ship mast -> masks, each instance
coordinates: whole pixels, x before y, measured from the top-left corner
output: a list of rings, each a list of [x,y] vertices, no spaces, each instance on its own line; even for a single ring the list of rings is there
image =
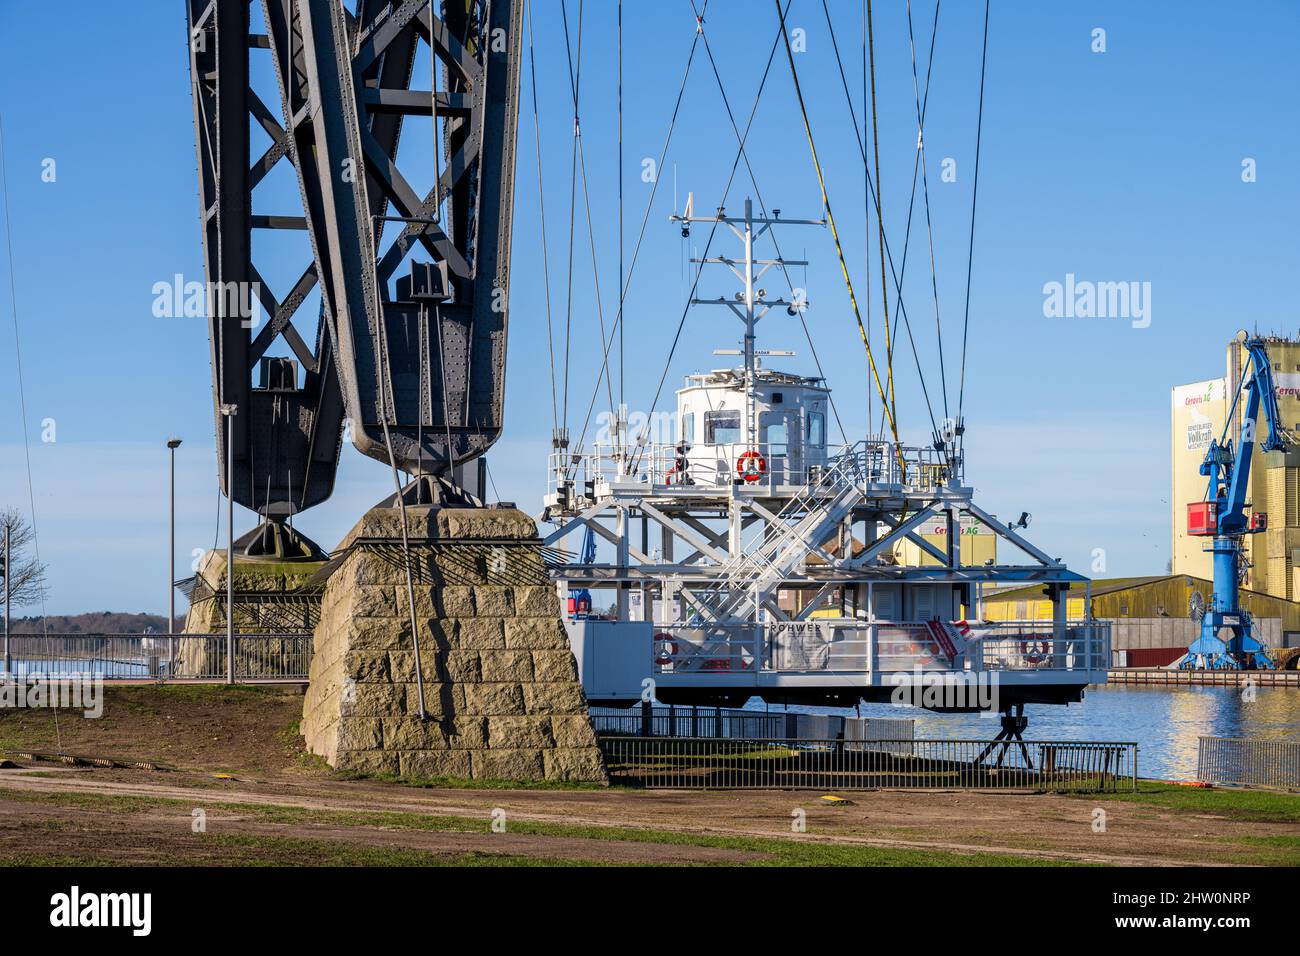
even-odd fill
[[[752,448],[756,446],[758,438],[754,399],[758,364],[756,342],[756,327],[759,320],[774,306],[784,306],[793,314],[807,306],[806,300],[797,296],[793,301],[782,298],[768,299],[764,289],[756,287],[756,282],[774,266],[786,267],[808,265],[805,260],[771,259],[755,259],[754,244],[776,224],[824,226],[825,220],[780,219],[780,210],[774,209],[771,217],[755,216],[752,199],[745,199],[743,218],[727,216],[721,205],[714,216],[695,216],[692,211],[693,200],[689,198],[683,215],[673,215],[669,219],[683,224],[684,234],[692,223],[708,223],[723,224],[741,241],[744,259],[739,260],[721,255],[708,258],[691,258],[691,263],[726,265],[743,285],[743,290],[732,299],[721,296],[712,299],[692,298],[690,305],[726,306],[744,322],[743,358],[746,401],[746,442]]]

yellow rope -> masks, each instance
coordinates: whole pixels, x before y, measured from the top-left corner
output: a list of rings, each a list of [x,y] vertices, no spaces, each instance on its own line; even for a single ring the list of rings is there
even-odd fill
[[[894,379],[892,361],[894,340],[891,333],[885,265],[885,244],[881,203],[883,192],[880,167],[874,60],[874,38],[871,0],[867,0],[866,8],[872,119],[872,132],[874,156],[876,197],[882,294],[886,351],[887,378],[890,408],[896,414]]]
[[[859,331],[866,353],[874,382],[883,404],[899,458],[900,468],[906,468],[899,443],[899,435],[896,421],[889,399],[883,386],[861,315],[827,192],[824,177],[817,154],[813,136],[797,73],[780,0],[775,0],[788,60],[801,113],[828,220],[835,243],[841,269]]]

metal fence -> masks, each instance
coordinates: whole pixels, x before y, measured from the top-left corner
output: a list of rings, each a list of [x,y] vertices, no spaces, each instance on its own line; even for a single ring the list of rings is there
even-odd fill
[[[1260,786],[1296,790],[1300,790],[1300,742],[1260,740],[1203,736],[1199,738],[1197,779],[1202,782]]]
[[[19,678],[93,675],[108,680],[226,680],[228,673],[228,642],[226,634],[37,634],[10,635],[0,667],[0,675]],[[236,634],[233,639],[234,679],[239,682],[307,680],[313,645],[312,634]]]
[[[858,718],[783,712],[766,712],[733,708],[663,705],[655,705],[629,709],[593,706],[589,710],[597,734],[651,737],[679,737],[725,739],[843,739],[848,741],[889,740],[911,740],[914,735],[914,719]]]
[[[672,789],[806,789],[831,790],[912,789],[922,790],[991,789],[1103,792],[1137,789],[1137,744],[1129,742],[1001,741],[969,740],[887,740],[865,741],[640,737],[604,735],[598,737],[613,781],[624,785]]]

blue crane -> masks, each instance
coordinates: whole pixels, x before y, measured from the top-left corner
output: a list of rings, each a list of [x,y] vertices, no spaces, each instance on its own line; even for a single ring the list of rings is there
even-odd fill
[[[1190,669],[1274,669],[1265,647],[1254,635],[1250,612],[1240,606],[1238,592],[1245,565],[1242,543],[1245,536],[1267,530],[1267,514],[1259,512],[1246,513],[1246,499],[1261,404],[1267,424],[1267,435],[1258,447],[1267,452],[1287,449],[1291,439],[1281,423],[1271,366],[1263,340],[1241,331],[1237,337],[1249,354],[1248,372],[1243,374],[1229,412],[1223,435],[1210,445],[1199,472],[1209,479],[1205,501],[1189,505],[1189,534],[1212,537],[1213,571],[1214,591],[1201,619],[1200,635],[1190,646],[1181,666]],[[1227,434],[1244,391],[1246,399],[1237,448]]]

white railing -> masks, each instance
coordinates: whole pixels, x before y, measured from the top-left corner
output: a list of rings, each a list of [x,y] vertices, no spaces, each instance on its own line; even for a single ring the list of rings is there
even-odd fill
[[[1065,624],[1058,633],[1051,621],[1039,622],[1000,622],[976,625],[975,630],[982,638],[973,645],[972,666],[982,670],[1039,670],[1104,671],[1110,667],[1111,624],[1096,622],[1081,622]]]
[[[923,489],[938,487],[947,482],[953,473],[953,468],[941,452],[931,446],[913,446],[897,445],[891,442],[867,440],[858,442],[839,451],[835,457],[850,457],[855,459],[858,471],[865,483]],[[956,477],[961,478],[960,462],[957,462]]]
[[[653,673],[744,672],[755,673],[763,668],[762,642],[759,624],[705,624],[699,625],[674,624],[656,627],[652,651]]]
[[[1109,624],[1086,622],[1068,624],[1055,634],[1050,623],[975,625],[969,639],[955,638],[946,648],[928,624],[919,622],[865,622],[858,619],[824,619],[758,624],[675,624],[656,627],[652,666],[655,673],[741,672],[820,673],[1015,671],[1091,672],[1107,669],[1110,635]]]
[[[854,471],[866,485],[904,486],[914,489],[935,488],[948,480],[951,469],[941,453],[932,447],[896,445],[889,441],[868,440],[849,445],[826,448],[766,443],[693,444],[687,454],[688,468],[685,476],[680,472],[678,446],[672,443],[623,446],[595,443],[589,451],[552,451],[548,457],[548,492],[555,494],[564,480],[575,482],[580,494],[590,481],[599,486],[622,481],[640,482],[649,486],[705,489],[734,486],[738,480],[747,487],[764,490],[816,484],[819,474],[851,459]],[[752,451],[761,455],[765,467],[759,477],[746,482],[737,467],[741,457]]]
[[[805,449],[799,455],[790,455],[788,445],[731,443],[716,445],[694,445],[685,457],[688,464],[684,474],[679,466],[681,457],[675,444],[653,444],[629,449],[597,443],[584,453],[552,452],[548,459],[549,491],[557,491],[560,475],[570,476],[581,488],[591,481],[601,485],[624,481],[638,482],[648,486],[703,489],[733,486],[738,482],[747,487],[772,490],[782,486],[803,486],[818,469],[826,465],[826,449]],[[762,458],[761,468],[756,465],[750,472],[752,479],[748,481],[737,465],[751,450]]]

